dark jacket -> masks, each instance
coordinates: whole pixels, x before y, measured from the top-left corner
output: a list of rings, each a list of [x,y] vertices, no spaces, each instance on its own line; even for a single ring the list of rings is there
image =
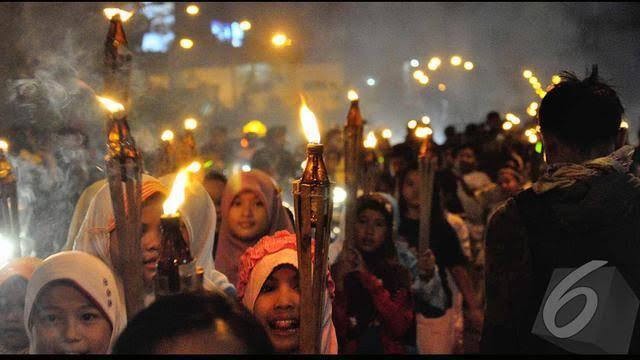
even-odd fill
[[[640,295],[640,179],[630,175],[615,172],[579,181],[567,188],[550,190],[541,194],[535,194],[531,189],[524,191],[498,208],[489,221],[486,233],[486,307],[484,328],[481,345],[481,353],[563,353],[562,349],[533,334],[532,328],[554,268],[577,268],[592,260],[606,260],[609,266],[615,266],[635,293]],[[640,321],[636,318],[634,333],[631,341],[630,352],[639,352],[639,335]]]

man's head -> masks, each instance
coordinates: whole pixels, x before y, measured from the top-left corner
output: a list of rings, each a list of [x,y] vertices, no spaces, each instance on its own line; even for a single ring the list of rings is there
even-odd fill
[[[453,149],[454,166],[460,171],[464,174],[466,174],[476,169],[477,163],[474,148],[469,144],[463,144]]]
[[[597,67],[594,66],[591,74],[581,81],[574,73],[562,72],[562,81],[553,87],[542,100],[539,111],[539,121],[545,145],[545,151],[549,162],[580,162],[606,155],[614,150],[616,141],[624,109],[615,91],[598,77]]]

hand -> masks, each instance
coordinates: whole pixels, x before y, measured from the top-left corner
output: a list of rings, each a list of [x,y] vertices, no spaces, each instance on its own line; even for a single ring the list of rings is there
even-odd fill
[[[338,258],[334,266],[334,271],[332,274],[336,285],[336,289],[338,292],[342,292],[344,283],[344,279],[347,274],[356,271],[358,271],[361,261],[359,261],[361,258],[360,254],[354,249],[344,249]]]
[[[467,319],[468,319],[471,326],[474,330],[480,333],[482,332],[483,325],[484,319],[484,313],[482,309],[480,308],[470,308],[468,311],[467,315]]]
[[[347,273],[361,271],[366,271],[366,268],[364,264],[364,261],[360,253],[355,248],[351,248],[346,250],[345,256],[345,260],[347,271]]]
[[[419,256],[418,261],[418,273],[422,280],[427,281],[431,280],[435,273],[435,267],[436,263],[435,261],[435,257],[430,249],[428,249]]]

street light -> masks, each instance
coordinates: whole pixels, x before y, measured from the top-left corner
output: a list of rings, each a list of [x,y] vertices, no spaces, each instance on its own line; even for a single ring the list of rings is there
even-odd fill
[[[187,14],[191,15],[193,16],[198,14],[200,9],[199,8],[197,5],[188,5],[186,9]]]
[[[190,49],[194,46],[194,42],[190,39],[188,38],[182,38],[179,43],[182,48],[185,49]]]

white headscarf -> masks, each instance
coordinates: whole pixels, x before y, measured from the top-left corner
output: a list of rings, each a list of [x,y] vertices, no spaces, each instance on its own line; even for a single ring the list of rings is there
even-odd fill
[[[80,251],[65,251],[53,255],[44,260],[34,273],[28,284],[25,301],[24,323],[30,342],[30,353],[35,354],[35,346],[32,329],[33,323],[30,319],[33,312],[35,303],[42,288],[53,281],[62,280],[69,280],[91,297],[94,303],[101,308],[102,312],[107,316],[112,326],[109,350],[110,352],[118,336],[124,329],[126,325],[126,308],[124,308],[114,275],[108,266],[103,263],[99,258]]]
[[[62,250],[68,251],[73,249],[74,243],[78,233],[86,215],[91,202],[96,194],[106,183],[106,179],[101,179],[86,188],[82,193],[76,205],[69,228],[67,239],[67,241]]]
[[[185,201],[180,210],[183,215],[191,240],[190,249],[197,265],[204,269],[205,289],[210,290],[217,289],[222,291],[231,295],[235,295],[235,287],[230,283],[225,275],[215,269],[213,255],[213,249],[215,241],[215,233],[217,217],[215,207],[208,193],[201,183],[194,181],[189,181],[185,189]],[[176,173],[163,176],[159,179],[162,184],[170,188],[175,178]]]

